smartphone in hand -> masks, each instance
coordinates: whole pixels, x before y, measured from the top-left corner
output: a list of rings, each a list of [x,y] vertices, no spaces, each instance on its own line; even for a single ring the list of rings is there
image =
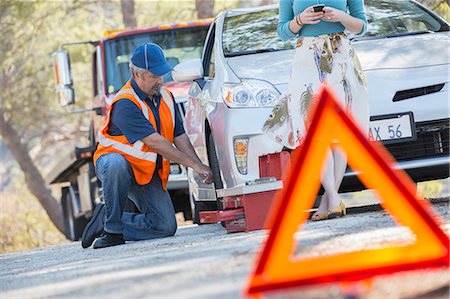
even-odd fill
[[[325,6],[324,4],[317,4],[319,5],[314,5],[313,8],[314,12],[323,12],[323,10]]]

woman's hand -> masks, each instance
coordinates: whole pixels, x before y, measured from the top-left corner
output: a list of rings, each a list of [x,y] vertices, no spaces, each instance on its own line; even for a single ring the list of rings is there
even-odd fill
[[[329,7],[324,7],[323,12],[324,10],[324,13],[321,19],[322,20],[328,22],[339,22],[349,31],[356,34],[360,33],[363,29],[364,25],[363,21],[352,16],[341,10]]]
[[[296,16],[296,17],[303,24],[316,24],[320,22],[320,19],[322,19],[324,14],[324,12],[314,12],[313,6],[309,6],[311,7],[306,8],[303,12]]]
[[[322,15],[321,19],[327,22],[341,22],[341,24],[347,15],[344,11],[330,7],[324,7],[323,11],[324,11],[323,15]]]

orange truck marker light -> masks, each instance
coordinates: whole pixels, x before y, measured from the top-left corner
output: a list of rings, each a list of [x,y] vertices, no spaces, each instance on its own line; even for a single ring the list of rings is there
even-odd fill
[[[379,275],[422,268],[441,267],[449,267],[449,237],[439,228],[438,217],[434,213],[431,205],[426,201],[417,199],[415,195],[415,185],[405,172],[391,169],[395,161],[381,143],[369,143],[365,135],[345,112],[327,89],[323,89],[313,113],[312,121],[301,151],[297,152],[290,177],[286,180],[285,189],[278,194],[268,225],[271,229],[267,240],[261,252],[255,269],[251,276],[245,293],[250,297],[268,291],[273,291],[287,288],[343,281],[356,281]],[[369,188],[378,193],[382,205],[398,222],[407,227],[416,235],[416,242],[410,245],[360,251],[307,259],[299,259],[294,256],[296,245],[293,236],[307,220],[308,213],[302,212],[312,207],[320,186],[320,173],[328,147],[336,147],[335,140],[348,156],[348,163],[352,169],[362,171],[358,178]]]

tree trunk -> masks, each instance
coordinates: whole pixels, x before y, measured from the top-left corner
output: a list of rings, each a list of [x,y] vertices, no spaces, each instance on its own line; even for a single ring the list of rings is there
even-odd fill
[[[121,8],[124,26],[128,28],[133,28],[137,27],[137,25],[135,13],[135,4],[134,0],[121,0]]]
[[[22,143],[17,132],[9,122],[4,119],[4,111],[0,110],[0,133],[6,145],[18,163],[25,176],[26,185],[29,190],[39,201],[52,221],[59,231],[64,232],[64,226],[61,206],[58,202],[52,195],[50,190],[46,188],[46,184],[41,174],[34,164],[28,152],[26,144]]]
[[[197,15],[198,19],[202,19],[214,17],[214,7],[215,1],[213,0],[196,0],[196,5]]]

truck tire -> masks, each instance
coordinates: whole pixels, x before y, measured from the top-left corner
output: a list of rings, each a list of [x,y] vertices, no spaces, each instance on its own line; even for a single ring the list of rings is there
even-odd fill
[[[72,197],[68,187],[62,188],[62,193],[61,202],[63,214],[65,229],[65,233],[66,238],[72,241],[75,241],[80,239],[83,231],[88,221],[84,216],[76,218],[74,215],[74,211]]]
[[[219,189],[223,189],[223,184],[221,178],[221,174],[215,146],[214,138],[210,132],[208,136],[208,141],[207,148],[209,164],[213,175],[214,181],[214,188],[215,190]],[[217,198],[217,208],[222,211],[222,198]]]
[[[96,133],[94,128],[94,124],[92,120],[89,127],[89,145],[92,147],[96,146],[97,142],[96,141]]]

